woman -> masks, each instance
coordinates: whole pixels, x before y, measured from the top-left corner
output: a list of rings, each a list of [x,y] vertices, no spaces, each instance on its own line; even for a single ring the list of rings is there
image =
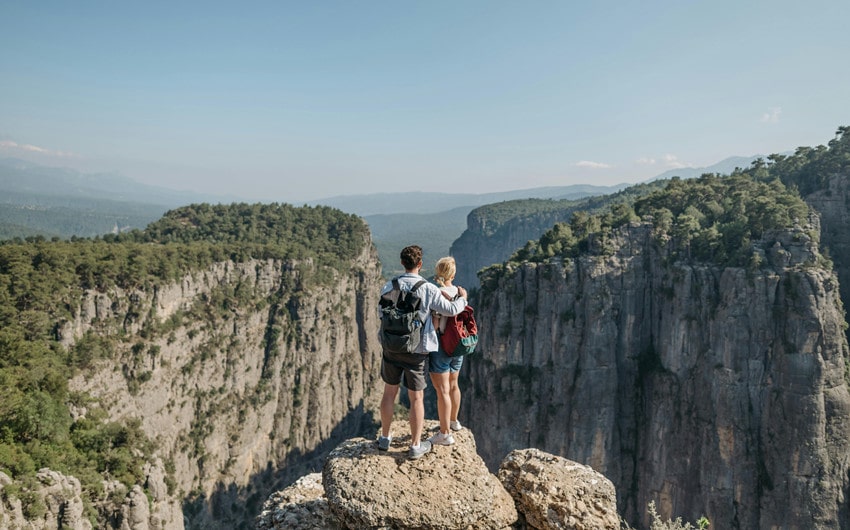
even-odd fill
[[[440,348],[435,352],[431,352],[429,356],[429,369],[431,380],[436,390],[438,415],[440,423],[440,432],[429,439],[434,445],[451,445],[455,443],[451,431],[458,431],[463,428],[457,418],[460,406],[461,396],[458,384],[459,371],[463,363],[463,357],[450,357]],[[438,260],[435,269],[435,280],[446,298],[453,299],[458,295],[458,287],[452,284],[456,271],[456,264],[453,257],[445,257]],[[432,313],[434,327],[440,335],[445,329],[447,319],[436,313]]]

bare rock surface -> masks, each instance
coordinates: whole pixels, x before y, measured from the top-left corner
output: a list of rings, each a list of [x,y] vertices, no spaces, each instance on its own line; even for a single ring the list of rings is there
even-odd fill
[[[435,446],[431,452],[416,461],[408,458],[410,436],[407,422],[395,422],[392,430],[395,436],[388,452],[381,452],[373,439],[355,438],[342,443],[329,456],[323,469],[323,483],[329,507],[344,528],[487,529],[509,528],[518,518],[513,500],[497,478],[490,473],[477,453],[474,435],[467,429],[454,434],[456,442],[453,446]],[[433,433],[438,423],[426,420],[424,438]]]
[[[535,449],[513,450],[503,461],[499,470],[499,479],[516,502],[517,508],[524,516],[528,525],[538,530],[561,529],[577,530],[620,529],[620,524],[617,509],[616,491],[611,481],[588,466]]]
[[[334,269],[310,259],[223,261],[189,273],[177,281],[125,290],[86,291],[70,311],[71,317],[56,326],[63,345],[70,347],[88,332],[121,333],[133,338],[116,345],[112,358],[94,364],[89,372],[72,377],[68,386],[95,399],[108,413],[110,421],[139,420],[141,429],[158,445],[142,485],[149,502],[147,507],[131,488],[97,503],[102,527],[165,530],[193,529],[228,530],[252,523],[275,484],[288,483],[320,466],[329,448],[350,437],[363,435],[373,424],[372,412],[378,409],[373,388],[380,375],[380,352],[377,331],[377,294],[382,284],[376,250],[367,239],[346,265]],[[225,311],[212,311],[209,299],[239,290],[241,299]],[[89,413],[85,407],[75,407],[72,413],[76,421]],[[267,343],[269,330],[275,330],[276,344]],[[143,328],[163,331],[141,334]]]
[[[144,491],[139,485],[135,485],[125,499],[121,509],[122,513],[122,521],[121,530],[149,530],[150,509],[148,501]]]
[[[590,466],[610,479],[618,490],[618,511],[633,527],[650,527],[646,507],[653,500],[662,519],[707,517],[714,528],[850,528],[847,500],[850,496],[850,394],[846,383],[848,343],[844,335],[845,317],[836,275],[818,253],[816,216],[753,243],[758,269],[679,260],[655,234],[653,225],[642,222],[620,227],[605,242],[606,248],[572,258],[514,264],[488,278],[477,303],[480,356],[472,355],[460,373],[464,395],[460,422],[474,421],[481,457],[494,469],[512,449],[534,447]],[[588,243],[595,250],[601,243],[596,238]]]
[[[321,473],[312,473],[299,479],[292,485],[271,495],[264,505],[263,510],[257,520],[257,530],[287,529],[294,530],[339,530],[343,528],[333,514],[329,510],[327,501],[324,496],[324,490]]]

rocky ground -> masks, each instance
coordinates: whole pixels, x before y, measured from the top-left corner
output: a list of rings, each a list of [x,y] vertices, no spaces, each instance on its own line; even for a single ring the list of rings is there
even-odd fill
[[[410,460],[407,455],[410,438],[406,421],[393,424],[395,437],[388,452],[379,451],[374,439],[356,438],[343,442],[328,456],[322,472],[303,477],[289,487],[270,496],[257,520],[259,530],[378,529],[400,528],[417,529],[620,529],[614,485],[602,475],[583,465],[535,449],[515,450],[506,457],[497,475],[490,473],[478,453],[473,433],[468,428],[454,434],[456,442],[453,446],[435,446],[432,452],[417,460]],[[438,423],[426,421],[426,435],[433,433]]]

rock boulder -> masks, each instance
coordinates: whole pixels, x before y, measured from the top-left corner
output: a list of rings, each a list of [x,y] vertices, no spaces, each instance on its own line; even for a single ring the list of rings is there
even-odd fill
[[[499,470],[499,479],[517,503],[517,509],[524,515],[528,526],[540,530],[558,529],[579,530],[616,530],[620,528],[620,520],[617,510],[616,491],[611,481],[588,466],[584,465],[534,449],[513,450],[503,461]]]
[[[373,439],[356,438],[346,441],[331,452],[324,466],[323,483],[329,508],[344,528],[484,529],[508,529],[518,518],[513,500],[497,478],[490,473],[477,452],[474,437],[468,429],[454,434],[456,442],[453,446],[435,446],[432,452],[417,460],[408,459],[410,437],[407,422],[393,424],[394,438],[389,451],[381,453]],[[426,421],[425,437],[431,435],[437,426],[435,421]]]

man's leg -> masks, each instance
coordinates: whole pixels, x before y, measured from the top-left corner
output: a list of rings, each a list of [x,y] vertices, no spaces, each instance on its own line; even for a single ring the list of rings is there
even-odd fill
[[[382,436],[387,438],[390,434],[390,429],[393,417],[395,405],[395,400],[399,389],[399,385],[392,385],[385,383],[384,392],[381,400],[380,409]],[[423,407],[423,419],[424,417],[424,405]]]
[[[450,375],[448,372],[442,373],[437,373],[431,372],[430,376],[436,392],[437,398],[437,408],[440,427],[440,432],[447,435],[450,431],[450,416],[452,412],[452,402],[450,392]]]
[[[408,393],[410,404],[409,418],[412,440],[410,445],[418,445],[421,439],[424,423],[424,390],[412,390],[408,389]]]

